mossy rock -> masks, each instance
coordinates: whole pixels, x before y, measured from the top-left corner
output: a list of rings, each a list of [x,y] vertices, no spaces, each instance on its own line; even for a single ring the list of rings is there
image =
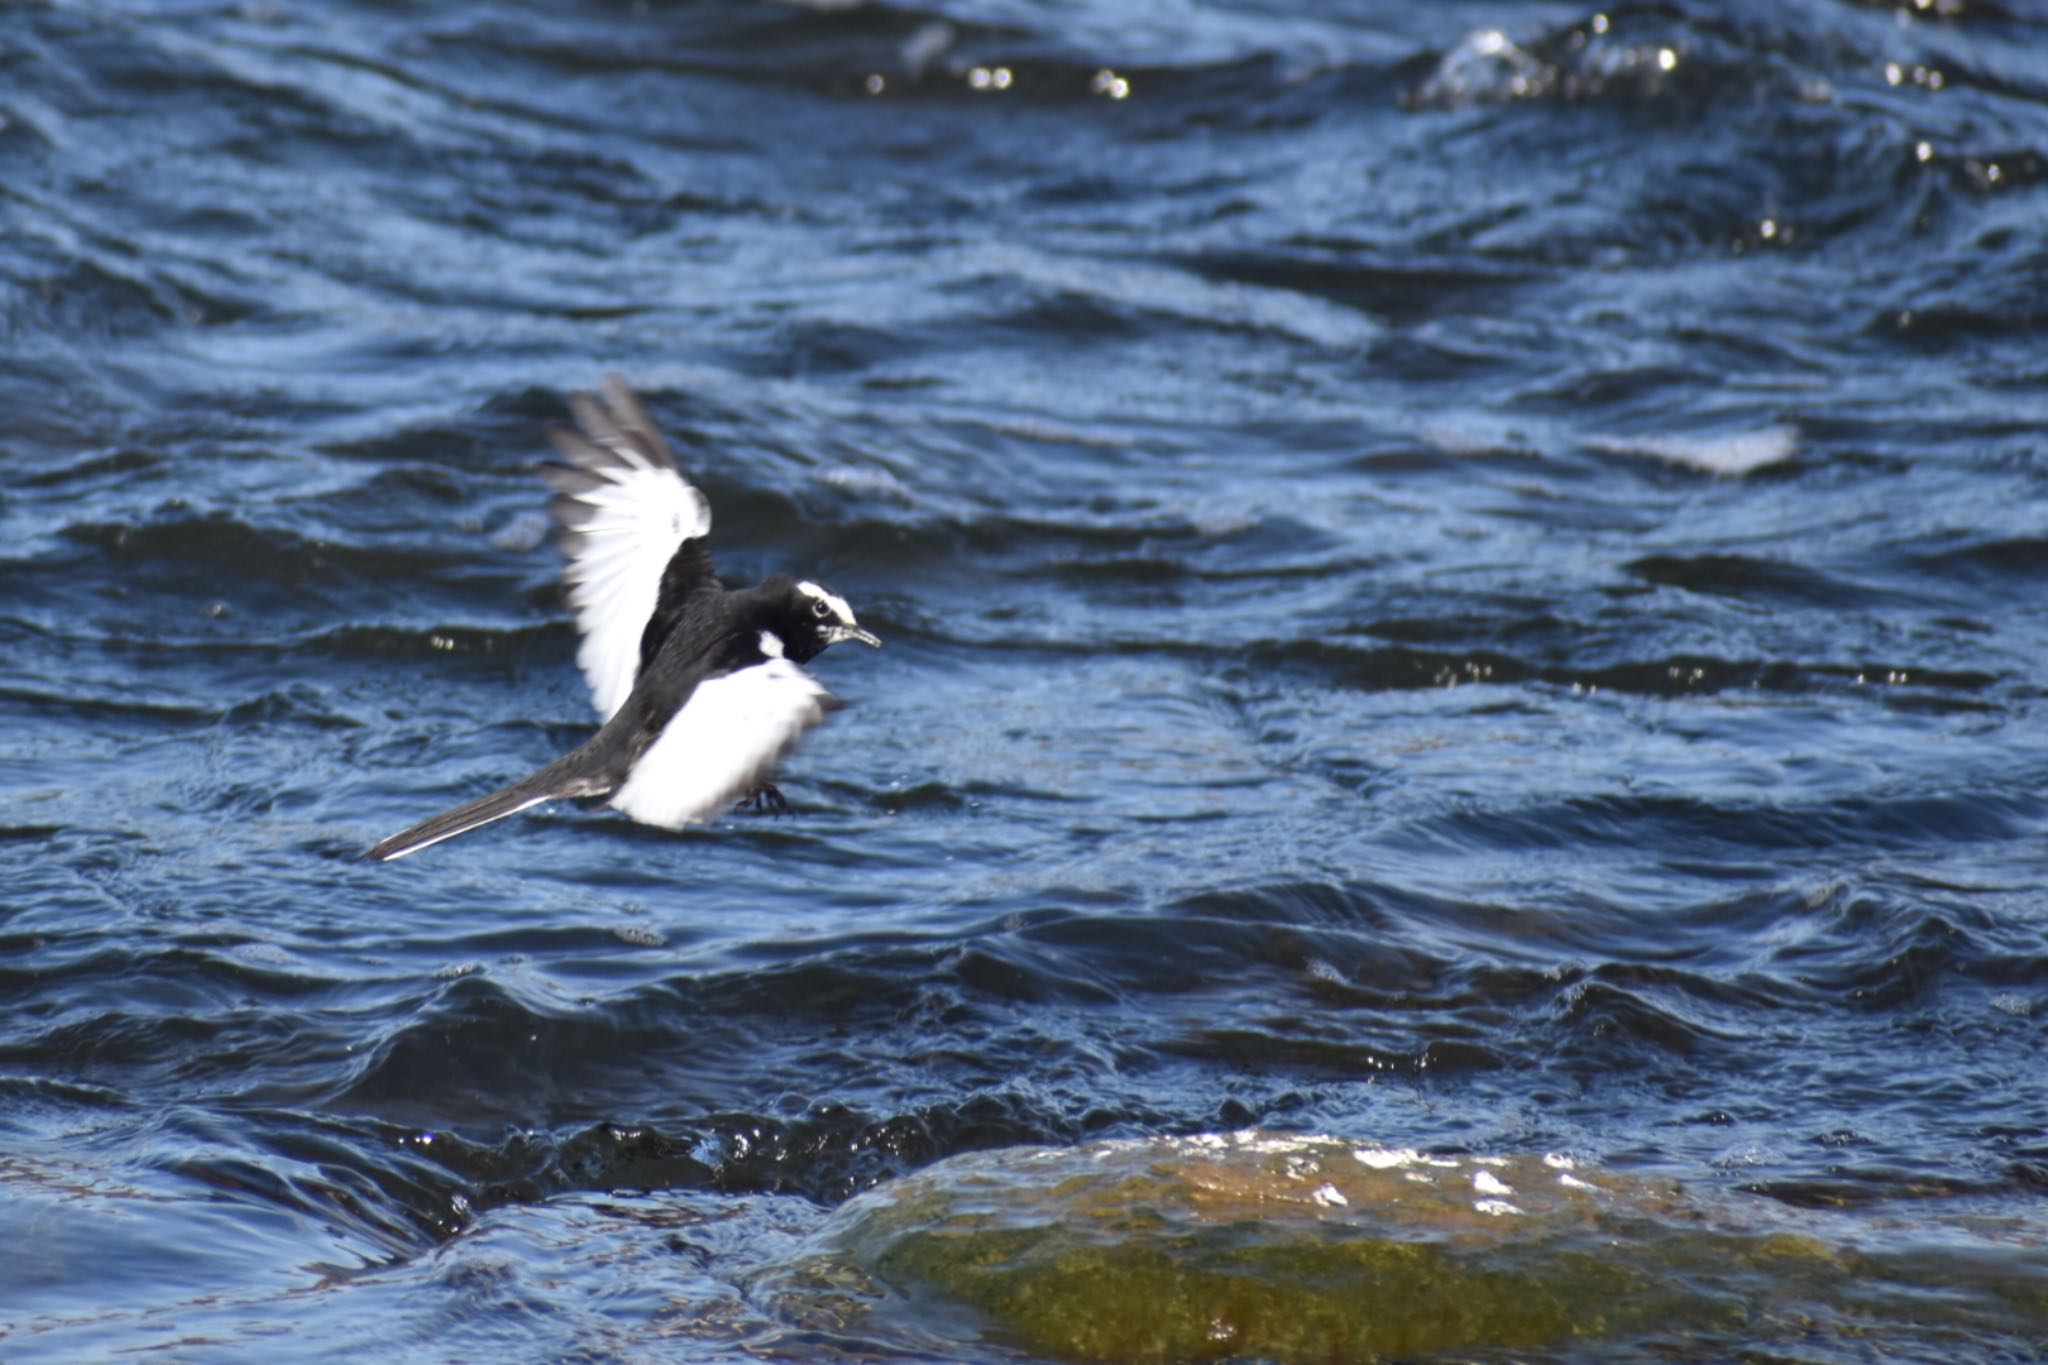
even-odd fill
[[[955,1158],[865,1195],[838,1211],[802,1257],[773,1268],[757,1282],[793,1316],[836,1328],[891,1320],[929,1347],[934,1326],[1012,1343],[1033,1354],[1086,1362],[1172,1362],[1246,1358],[1323,1364],[1468,1352],[1556,1350],[1635,1339],[1734,1345],[1825,1331],[1839,1335],[1883,1328],[1883,1303],[1913,1291],[1869,1256],[1843,1249],[1767,1202],[1706,1204],[1671,1184],[1590,1172],[1559,1156],[1446,1157],[1329,1139],[1248,1132],[1058,1149],[1013,1149]],[[2024,1310],[2008,1275],[1979,1294],[1944,1298],[1945,1332],[1976,1327],[2038,1340],[2042,1316]],[[1925,1326],[1924,1299],[1911,1320]]]

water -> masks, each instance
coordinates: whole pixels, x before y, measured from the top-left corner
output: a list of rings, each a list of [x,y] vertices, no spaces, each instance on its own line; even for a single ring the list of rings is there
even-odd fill
[[[1443,1150],[1549,1150],[1777,1203],[2031,1216],[2048,1181],[2048,842],[2045,245],[2048,15],[2019,0],[1960,0],[1946,19],[1828,0],[1593,9],[1553,4],[614,5],[129,2],[0,8],[0,1131],[0,1352],[15,1361],[151,1350],[191,1359],[861,1358],[869,1346],[783,1323],[746,1285],[851,1194],[955,1152],[1263,1124]],[[567,394],[616,369],[642,389],[711,498],[728,577],[801,569],[842,591],[888,648],[817,665],[850,707],[802,748],[783,782],[797,812],[673,836],[564,804],[383,867],[355,860],[373,840],[551,759],[591,729],[533,471]],[[1943,1342],[1933,1359],[2018,1348]]]

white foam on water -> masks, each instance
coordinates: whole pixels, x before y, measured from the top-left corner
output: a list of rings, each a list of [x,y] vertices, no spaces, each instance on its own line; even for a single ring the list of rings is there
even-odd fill
[[[1673,436],[1595,436],[1584,439],[1587,447],[1605,454],[1645,456],[1706,473],[1735,477],[1785,461],[1796,451],[1798,433],[1792,426],[1780,425],[1747,432],[1705,437]]]

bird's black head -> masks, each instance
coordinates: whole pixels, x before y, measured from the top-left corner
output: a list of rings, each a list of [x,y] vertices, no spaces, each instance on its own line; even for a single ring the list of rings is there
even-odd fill
[[[783,656],[800,663],[815,657],[831,644],[853,639],[873,647],[880,647],[880,639],[860,627],[846,601],[815,582],[776,578],[762,587],[771,591],[766,631],[773,634]],[[764,639],[764,652],[775,653]]]

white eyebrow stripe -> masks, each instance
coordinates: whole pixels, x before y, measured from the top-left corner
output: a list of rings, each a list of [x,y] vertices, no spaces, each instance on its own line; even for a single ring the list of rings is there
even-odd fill
[[[813,582],[806,580],[798,583],[799,590],[816,599],[827,603],[842,625],[852,626],[857,624],[848,602]]]

